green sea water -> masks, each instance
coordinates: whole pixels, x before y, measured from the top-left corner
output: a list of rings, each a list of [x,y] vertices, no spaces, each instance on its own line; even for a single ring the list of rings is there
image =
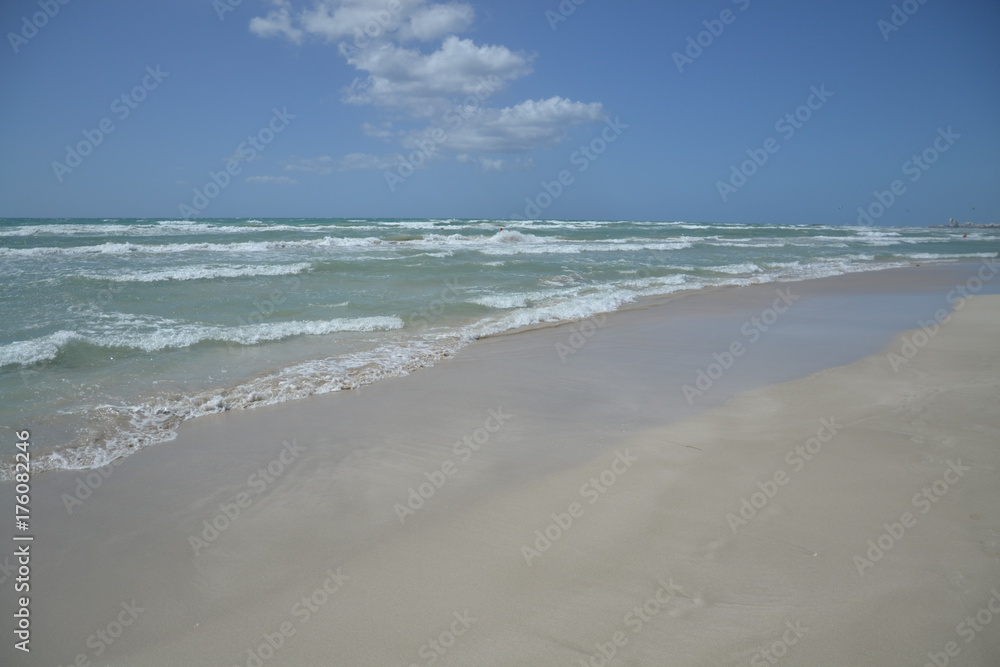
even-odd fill
[[[349,219],[200,219],[196,221],[149,219],[0,219],[0,315],[0,423],[19,429],[29,425],[39,436],[38,468],[88,468],[171,438],[182,421],[226,410],[245,409],[358,386],[411,372],[453,354],[472,339],[534,324],[579,319],[615,310],[642,297],[715,286],[792,280],[936,262],[998,257],[1000,230],[721,224],[680,222]]]

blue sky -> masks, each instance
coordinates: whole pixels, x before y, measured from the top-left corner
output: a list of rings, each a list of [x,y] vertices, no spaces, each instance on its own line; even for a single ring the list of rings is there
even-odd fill
[[[613,219],[848,224],[928,225],[958,219],[1000,222],[1000,122],[1000,4],[992,0],[769,2],[758,0],[667,1],[553,0],[456,1],[414,0],[59,0],[14,0],[2,3],[0,61],[4,122],[0,127],[0,217],[408,217]]]

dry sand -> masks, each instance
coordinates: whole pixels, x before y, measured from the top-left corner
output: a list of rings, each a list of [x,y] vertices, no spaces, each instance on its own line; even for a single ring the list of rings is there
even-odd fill
[[[484,340],[441,366],[359,391],[192,422],[177,440],[128,457],[79,504],[69,501],[83,473],[39,474],[34,489],[38,530],[32,576],[33,653],[15,653],[9,631],[0,652],[2,664],[185,665],[851,665],[1000,665],[1000,353],[1000,296],[978,295],[933,332],[894,335],[900,318],[915,324],[948,307],[943,294],[975,273],[975,265],[724,290],[681,298],[609,317],[562,363],[555,345],[569,344],[574,328],[565,326]],[[686,402],[682,388],[736,341],[747,348],[704,394]],[[755,344],[741,326],[775,306],[776,287],[800,297]],[[0,583],[5,617],[12,618],[11,580]],[[900,274],[909,282],[887,287]]]

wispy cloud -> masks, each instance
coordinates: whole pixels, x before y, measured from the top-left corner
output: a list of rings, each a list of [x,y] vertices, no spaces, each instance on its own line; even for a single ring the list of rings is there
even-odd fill
[[[336,164],[333,157],[326,155],[309,158],[301,158],[296,156],[292,156],[282,162],[283,166],[286,171],[296,171],[309,172],[323,174],[329,174],[333,172]]]
[[[362,130],[366,136],[387,140],[395,136],[392,130],[392,124],[389,122],[382,123],[380,127],[367,122],[362,123]]]
[[[479,155],[475,156],[467,154],[460,154],[455,157],[457,162],[465,164],[472,164],[476,166],[479,171],[486,173],[498,173],[530,170],[535,168],[535,162],[530,158],[525,159],[519,158],[512,160],[497,158],[491,158]]]
[[[245,182],[254,184],[277,185],[294,185],[298,183],[297,180],[284,176],[252,176],[245,179]]]
[[[386,156],[381,156],[362,153],[353,153],[347,155],[339,161],[339,170],[343,171],[363,169],[375,169],[379,170],[392,169],[400,165],[404,160],[403,156],[398,154]]]

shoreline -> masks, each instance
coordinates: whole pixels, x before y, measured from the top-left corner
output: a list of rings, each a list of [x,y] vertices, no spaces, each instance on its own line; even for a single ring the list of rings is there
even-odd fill
[[[770,280],[749,285],[717,285],[686,289],[659,295],[642,296],[633,301],[622,304],[614,311],[596,313],[584,318],[531,324],[461,340],[440,343],[436,349],[400,364],[370,363],[351,376],[341,379],[341,389],[322,388],[311,394],[299,391],[292,396],[267,396],[289,370],[337,359],[336,357],[302,359],[283,367],[245,378],[237,385],[195,392],[201,401],[198,405],[176,400],[177,390],[168,391],[170,396],[137,398],[136,412],[123,411],[112,418],[112,424],[86,423],[86,429],[127,429],[113,436],[116,441],[124,438],[125,448],[119,443],[109,452],[105,446],[91,443],[69,449],[49,450],[43,454],[45,468],[39,472],[66,470],[83,471],[105,467],[153,446],[167,444],[176,439],[178,430],[191,420],[215,416],[231,409],[228,403],[231,397],[238,402],[243,394],[264,396],[262,403],[256,398],[234,409],[242,411],[283,404],[342,391],[355,391],[382,381],[391,381],[450,359],[478,341],[504,336],[513,336],[554,327],[579,325],[590,326],[618,313],[655,307],[736,287],[796,284],[852,276],[874,276],[889,273],[890,277],[899,271],[906,271],[922,266],[961,267],[973,264],[968,261],[917,263],[904,267],[881,268],[865,271],[853,271],[803,280]],[[66,436],[63,426],[48,433],[52,425],[46,425],[42,436]],[[11,468],[3,464],[0,468],[0,484],[11,479]],[[145,424],[137,430],[125,428],[125,422],[137,419]],[[414,338],[407,345],[418,344],[407,353],[413,355],[422,344]],[[193,412],[189,414],[178,414],[173,411],[182,407]],[[50,467],[55,457],[62,459],[62,466]],[[83,468],[81,461],[95,459],[92,465]],[[227,404],[220,409],[219,402]],[[73,467],[64,467],[72,461]],[[566,354],[576,352],[571,348]]]
[[[910,482],[931,483],[945,471],[939,464],[956,452],[978,459],[978,470],[995,470],[996,453],[982,444],[1000,425],[975,410],[997,393],[996,366],[982,330],[995,326],[995,285],[983,289],[894,373],[887,357],[922,318],[934,318],[952,287],[966,283],[982,263],[915,268],[714,291],[618,311],[574,350],[573,323],[481,339],[454,357],[422,372],[348,392],[198,420],[185,425],[177,441],[126,458],[70,512],[62,500],[85,471],[50,472],[34,479],[35,519],[41,532],[35,582],[38,650],[25,664],[70,663],[79,652],[95,658],[86,638],[133,598],[145,611],[100,660],[115,664],[243,664],[266,634],[282,636],[282,649],[270,664],[308,664],[332,652],[351,664],[423,663],[422,646],[452,625],[469,633],[440,664],[489,664],[490,651],[507,650],[505,664],[573,663],[637,624],[622,617],[633,605],[655,598],[672,627],[645,620],[633,640],[615,649],[644,664],[669,657],[691,665],[750,659],[746,647],[781,635],[783,604],[803,612],[808,627],[824,594],[835,599],[834,638],[862,636],[869,649],[877,637],[848,616],[853,605],[881,614],[896,593],[926,603],[931,593],[890,578],[871,591],[838,592],[827,558],[879,538],[877,518],[907,507]],[[972,521],[987,527],[977,547],[987,556],[1000,527],[987,508],[996,506],[995,483],[956,484],[946,500],[976,505],[974,521],[945,508],[919,520],[939,537]],[[800,469],[787,487],[774,477],[786,450],[835,429],[834,438],[857,437],[848,454],[820,458]],[[880,502],[886,510],[859,528],[824,513],[834,527],[817,535],[803,515],[824,502],[853,507],[856,520]],[[1000,580],[995,560],[979,563],[970,549],[944,551],[968,581]],[[782,490],[734,531],[726,519],[767,480]],[[752,343],[741,327],[776,306],[775,289],[792,289],[792,304]],[[732,366],[691,404],[681,390],[729,350]],[[293,606],[312,590],[328,599],[305,619]],[[915,611],[905,617],[943,641],[946,632]],[[718,650],[696,639],[714,627],[727,629]],[[936,561],[917,557],[900,565],[910,578]],[[912,542],[937,558],[943,551],[914,528]],[[921,633],[884,618],[882,622],[917,642]],[[834,639],[820,636],[818,654],[831,660]],[[995,657],[996,644],[979,637],[976,647]],[[866,573],[881,574],[901,549]],[[843,407],[820,434],[832,403]],[[740,609],[764,602],[760,619]],[[12,589],[0,582],[6,613]],[[11,485],[1,485],[0,498],[11,503]],[[213,539],[205,521],[225,525]],[[976,364],[965,359],[977,350],[988,356]],[[866,432],[888,413],[896,420]],[[883,479],[878,464],[901,479]],[[836,568],[855,568],[849,554]],[[559,342],[575,351],[559,357]]]

